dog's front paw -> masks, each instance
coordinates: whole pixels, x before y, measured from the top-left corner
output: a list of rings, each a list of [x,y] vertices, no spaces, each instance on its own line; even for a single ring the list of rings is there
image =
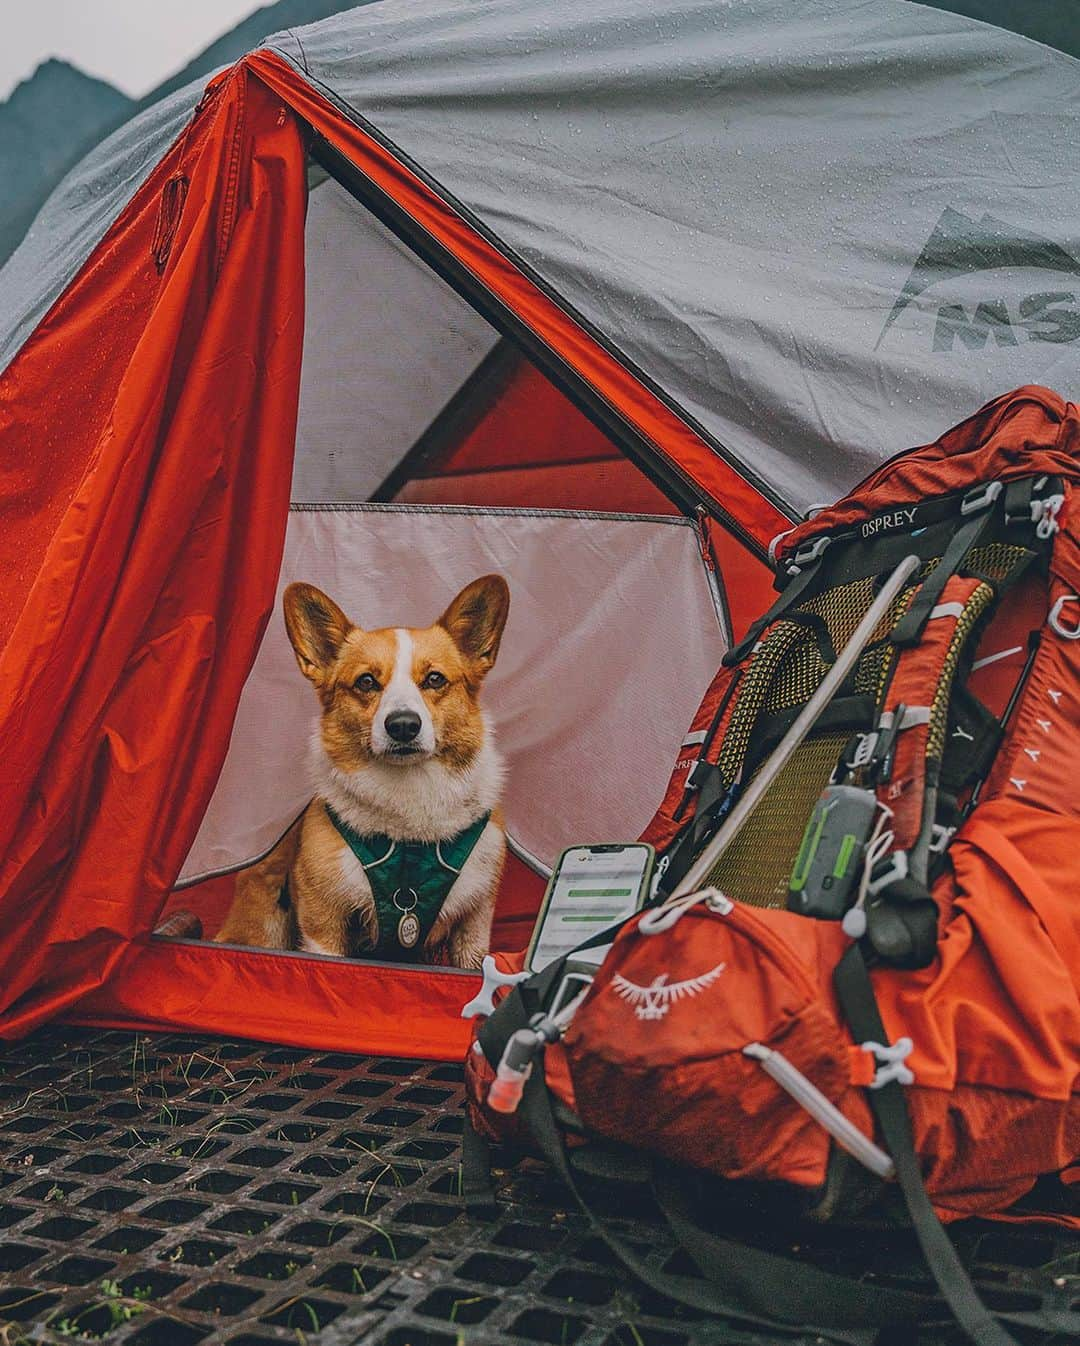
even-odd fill
[[[433,925],[424,944],[423,953],[423,962],[434,965],[451,965],[452,961],[450,949],[451,926],[440,914]]]
[[[460,968],[474,970],[479,970],[485,955],[490,951],[487,945],[465,939],[456,940],[452,938],[450,942],[448,960],[450,965]]]

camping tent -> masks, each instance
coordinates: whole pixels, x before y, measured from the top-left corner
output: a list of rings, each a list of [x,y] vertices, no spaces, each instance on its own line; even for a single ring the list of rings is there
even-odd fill
[[[16,1036],[57,1012],[97,1023],[192,1027],[362,1050],[454,1056],[464,1040],[456,1009],[476,990],[476,976],[153,938],[162,911],[189,905],[213,928],[236,868],[263,851],[305,797],[296,756],[315,707],[288,660],[276,596],[288,578],[320,581],[361,621],[426,624],[463,579],[501,568],[515,595],[505,653],[486,693],[512,772],[507,811],[515,850],[501,891],[495,942],[520,948],[549,863],[563,843],[631,835],[646,823],[710,669],[767,595],[768,540],[896,451],[934,436],[1007,386],[1036,381],[1070,391],[1079,329],[1080,80],[1074,58],[994,25],[901,0],[747,0],[743,3],[536,0],[385,0],[272,40],[203,87],[183,89],[115,134],[63,182],[0,277],[0,415],[4,460],[0,557],[0,1032]]]

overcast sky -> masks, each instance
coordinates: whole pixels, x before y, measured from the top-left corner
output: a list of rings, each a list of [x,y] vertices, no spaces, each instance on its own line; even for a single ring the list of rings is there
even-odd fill
[[[3,35],[0,41],[0,101],[6,100],[14,86],[31,74],[42,61],[54,55],[70,62],[90,74],[106,80],[134,98],[145,94],[238,21],[261,6],[259,0],[1,0],[0,7]]]

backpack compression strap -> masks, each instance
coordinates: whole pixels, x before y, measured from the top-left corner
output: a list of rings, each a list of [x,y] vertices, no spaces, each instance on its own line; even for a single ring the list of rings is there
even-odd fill
[[[905,614],[897,623],[890,636],[893,645],[903,648],[918,644],[925,628],[946,587],[990,528],[994,518],[992,507],[1002,489],[1000,483],[992,482],[967,494],[961,505],[961,515],[969,515],[956,531],[938,564],[922,584]]]
[[[938,1287],[957,1320],[977,1346],[1018,1346],[1016,1339],[1001,1327],[980,1299],[930,1201],[921,1174],[902,1086],[894,1078],[877,1089],[869,1089],[869,1100],[896,1170],[896,1177],[924,1257]],[[834,987],[856,1042],[874,1042],[889,1045],[860,945],[853,942],[834,970]]]

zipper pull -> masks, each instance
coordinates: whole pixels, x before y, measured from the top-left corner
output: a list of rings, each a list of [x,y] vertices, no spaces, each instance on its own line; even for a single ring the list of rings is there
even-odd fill
[[[707,530],[708,513],[704,507],[700,504],[695,507],[694,518],[694,525],[698,540],[699,548],[703,563],[707,570],[715,574],[717,568]]]
[[[650,901],[654,900],[659,890],[664,875],[670,866],[670,854],[664,854],[659,860],[654,871],[653,877],[650,888]]]

